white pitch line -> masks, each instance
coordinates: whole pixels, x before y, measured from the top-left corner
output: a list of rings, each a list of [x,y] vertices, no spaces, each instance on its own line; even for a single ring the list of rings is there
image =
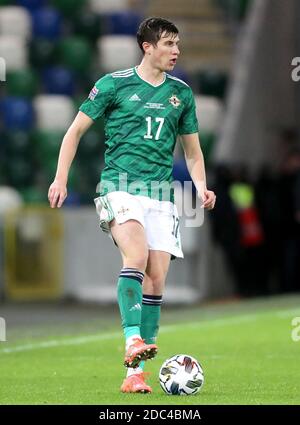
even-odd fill
[[[281,318],[287,318],[300,317],[300,308],[295,308],[293,309],[280,311],[275,315]]]
[[[1,349],[0,352],[1,353],[9,354],[10,353],[27,351],[44,348],[58,347],[63,346],[75,345],[79,345],[91,342],[95,342],[103,340],[108,340],[116,338],[121,338],[122,334],[118,332],[113,333],[105,334],[100,335],[98,334],[81,337],[72,338],[64,340],[53,340],[37,342],[38,343],[25,344],[13,347]],[[233,317],[225,319],[206,320],[202,322],[194,323],[196,322],[191,322],[178,325],[168,325],[160,327],[160,333],[166,333],[176,331],[179,327],[183,327],[196,328],[210,326],[221,326],[233,324],[237,324],[243,322],[256,320],[256,317],[253,315],[244,315],[246,316]]]
[[[48,348],[75,345],[81,345],[87,343],[113,339],[122,337],[122,333],[118,332],[112,332],[114,333],[88,335],[86,336],[67,339],[43,341],[35,343],[19,345],[11,347],[0,349],[0,353],[9,354],[11,353],[29,351],[44,348]],[[249,322],[256,321],[259,316],[266,314],[266,312],[257,312],[259,313],[247,314],[241,316],[224,318],[225,319],[207,319],[200,322],[190,322],[186,323],[162,326],[160,329],[160,333],[166,333],[175,331],[182,327],[194,328],[205,327],[214,327],[238,324],[245,322]],[[281,318],[296,311],[295,309],[282,310],[274,311],[274,315]],[[269,311],[267,313],[273,313]]]
[[[47,348],[63,346],[74,345],[79,345],[91,342],[110,339],[116,338],[121,336],[121,334],[116,332],[116,333],[105,334],[99,335],[99,334],[84,336],[86,337],[80,337],[72,338],[64,340],[55,340],[43,341],[35,343],[29,344],[25,344],[9,348],[0,349],[0,353],[9,353],[27,351],[43,348]]]

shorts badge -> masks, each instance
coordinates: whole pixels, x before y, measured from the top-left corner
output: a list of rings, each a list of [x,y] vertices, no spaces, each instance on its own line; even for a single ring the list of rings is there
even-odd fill
[[[123,205],[120,210],[116,213],[121,214],[125,215],[129,210],[128,208],[124,208]]]

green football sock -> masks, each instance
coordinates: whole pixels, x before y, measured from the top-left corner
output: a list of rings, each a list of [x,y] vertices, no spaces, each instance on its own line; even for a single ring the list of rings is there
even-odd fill
[[[141,320],[141,326],[140,328],[141,336],[147,344],[151,344],[155,342],[159,327],[160,315],[161,310],[162,296],[143,295],[142,311]],[[145,361],[141,361],[138,368],[135,370],[129,368],[128,370],[127,377],[134,373],[139,373],[141,369],[143,372],[145,365]]]
[[[143,298],[142,308],[141,331],[141,336],[147,344],[151,344],[155,343],[159,327],[161,308],[162,300],[162,296],[146,295],[144,293]]]
[[[120,274],[117,287],[117,294],[119,307],[122,321],[122,325],[126,339],[130,338],[134,335],[139,335],[140,333],[142,303],[142,285],[144,274],[136,269],[128,268],[123,268]]]

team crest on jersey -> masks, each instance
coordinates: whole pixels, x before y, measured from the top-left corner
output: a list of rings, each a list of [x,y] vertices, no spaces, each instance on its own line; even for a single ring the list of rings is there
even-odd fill
[[[100,90],[95,87],[97,86],[94,86],[90,92],[88,98],[93,101],[97,95],[99,91]]]
[[[174,108],[178,108],[180,106],[181,102],[177,96],[173,94],[169,99],[169,101],[173,106]]]

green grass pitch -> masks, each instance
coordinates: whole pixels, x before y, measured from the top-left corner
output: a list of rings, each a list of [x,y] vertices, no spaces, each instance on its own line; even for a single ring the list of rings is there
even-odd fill
[[[146,364],[146,371],[152,372],[148,383],[153,387],[153,394],[123,394],[118,391],[126,369],[122,366],[124,345],[122,334],[118,325],[119,319],[115,313],[111,316],[98,313],[100,318],[72,329],[62,323],[59,327],[40,327],[38,336],[30,334],[30,328],[23,332],[15,333],[12,341],[0,342],[0,404],[94,404],[145,405],[166,404],[170,405],[241,404],[300,404],[300,341],[296,342],[292,339],[292,319],[300,315],[299,296],[287,296],[223,304],[200,305],[196,307],[168,309],[164,306],[161,323],[161,331],[158,338],[159,352],[156,358]],[[201,392],[194,396],[169,396],[163,393],[158,383],[158,372],[161,364],[168,357],[181,353],[190,354],[199,360],[204,370],[205,382]]]

